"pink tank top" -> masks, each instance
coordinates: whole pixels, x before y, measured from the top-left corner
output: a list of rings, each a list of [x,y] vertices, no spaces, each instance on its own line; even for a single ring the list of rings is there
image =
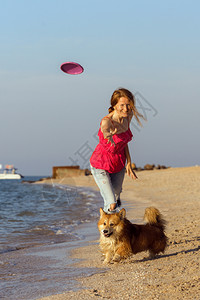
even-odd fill
[[[113,139],[116,145],[111,145],[111,143],[107,144],[108,140],[104,138],[103,134],[100,127],[98,134],[99,138],[99,143],[96,147],[90,159],[91,166],[98,169],[102,169],[107,171],[110,173],[115,173],[121,171],[124,167],[126,162],[125,147],[129,141],[131,141],[133,136],[131,131],[129,127],[127,131],[126,131],[122,133],[113,135]]]

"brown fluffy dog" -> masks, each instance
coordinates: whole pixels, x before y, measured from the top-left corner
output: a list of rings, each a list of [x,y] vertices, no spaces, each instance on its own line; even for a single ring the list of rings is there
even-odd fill
[[[100,246],[105,257],[104,263],[109,263],[111,260],[116,261],[120,261],[120,260],[128,257],[132,254],[148,250],[151,258],[160,252],[163,252],[163,254],[167,244],[167,238],[164,232],[165,228],[165,222],[160,213],[159,210],[153,207],[150,207],[145,210],[144,220],[148,223],[144,225],[133,224],[128,220],[126,218],[126,212],[124,208],[120,212],[113,214],[108,214],[104,212],[102,208],[100,208],[100,218],[98,224],[98,228],[100,232]]]

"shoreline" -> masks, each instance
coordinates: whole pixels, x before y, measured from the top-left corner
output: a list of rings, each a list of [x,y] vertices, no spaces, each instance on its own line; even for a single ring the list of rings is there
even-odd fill
[[[34,300],[45,295],[50,295],[63,292],[67,290],[71,290],[75,291],[81,289],[81,285],[77,283],[77,278],[85,277],[86,278],[102,271],[96,268],[89,268],[85,267],[81,268],[74,266],[80,260],[72,257],[71,253],[80,247],[84,247],[89,244],[97,244],[94,240],[96,238],[96,234],[93,229],[96,223],[92,222],[80,227],[80,233],[85,239],[51,244],[44,244],[4,253],[0,255],[0,262],[1,270],[0,274],[1,284],[0,298],[6,300]]]
[[[98,237],[98,232],[96,224],[97,214],[91,219],[89,219],[84,223],[78,221],[76,226],[72,227],[72,231],[71,234],[76,238],[69,240],[65,239],[64,235],[60,234],[57,235],[58,239],[53,238],[54,242],[39,242],[35,244],[22,246],[12,250],[13,251],[3,251],[0,255],[0,261],[1,271],[0,277],[2,284],[2,288],[0,292],[0,298],[7,300],[13,299],[14,300],[32,300],[44,296],[63,292],[67,290],[76,290],[81,288],[81,285],[77,285],[77,281],[75,279],[83,276],[87,277],[95,273],[102,272],[96,268],[78,268],[73,266],[73,262],[77,262],[77,259],[73,259],[70,254],[73,253],[73,250],[91,243]],[[98,208],[100,200],[96,191],[90,187],[83,186],[83,187],[78,188],[78,192],[84,193],[88,197],[92,197]]]
[[[91,277],[83,277],[77,280],[78,284],[82,284],[82,290],[64,292],[63,294],[54,295],[37,299],[44,300],[85,299],[96,297],[107,299],[164,299],[189,299],[193,300],[199,298],[200,284],[200,277],[199,260],[200,248],[199,244],[200,238],[199,234],[200,192],[199,184],[200,178],[200,166],[195,167],[177,168],[171,168],[163,170],[143,171],[138,173],[139,180],[133,182],[130,178],[125,177],[122,201],[126,198],[127,218],[133,222],[141,224],[145,206],[155,206],[160,210],[167,222],[167,228],[166,233],[169,239],[168,247],[165,253],[152,260],[148,259],[148,256],[146,252],[139,253],[124,261],[106,266],[106,273],[93,274]],[[72,266],[79,267],[98,268],[105,271],[103,261],[98,244],[88,244],[88,245],[74,250],[71,257],[81,260],[77,263]],[[92,182],[87,178],[72,178],[76,185],[92,185]]]

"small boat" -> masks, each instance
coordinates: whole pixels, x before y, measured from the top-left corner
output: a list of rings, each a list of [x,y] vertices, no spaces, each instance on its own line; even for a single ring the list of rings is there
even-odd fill
[[[4,169],[3,170],[2,165],[0,165],[0,180],[3,179],[20,179],[24,177],[21,174],[17,173],[16,172],[17,169],[13,167],[15,166],[11,165],[6,165]]]

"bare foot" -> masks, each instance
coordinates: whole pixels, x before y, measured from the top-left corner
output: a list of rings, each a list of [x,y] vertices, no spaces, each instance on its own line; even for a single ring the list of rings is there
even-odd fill
[[[116,207],[116,203],[112,203],[110,206],[110,211],[114,210]]]

